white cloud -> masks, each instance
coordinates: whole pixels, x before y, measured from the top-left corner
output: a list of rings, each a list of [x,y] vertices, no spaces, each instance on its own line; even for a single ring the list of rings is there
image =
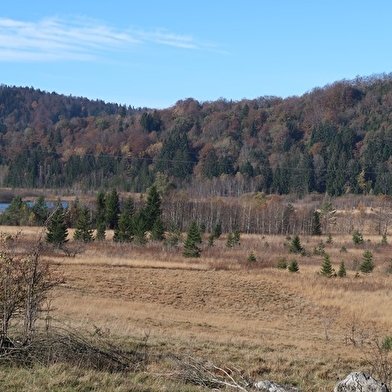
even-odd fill
[[[53,61],[66,59],[70,60],[87,61],[100,57],[104,57],[104,52],[109,50],[126,49],[136,45],[150,44],[167,45],[179,48],[192,50],[201,49],[210,49],[199,44],[190,36],[174,34],[163,30],[150,31],[134,30],[130,29],[122,31],[117,30],[100,22],[84,19],[64,20],[57,18],[51,18],[43,19],[37,22],[27,22],[4,18],[0,18],[0,61]]]

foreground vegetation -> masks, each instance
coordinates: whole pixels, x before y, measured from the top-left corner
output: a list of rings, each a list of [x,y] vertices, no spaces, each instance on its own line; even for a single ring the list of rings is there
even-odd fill
[[[359,243],[353,235],[289,236],[241,235],[240,242],[227,247],[228,234],[223,234],[208,247],[208,233],[202,234],[201,253],[199,258],[183,257],[182,243],[169,249],[159,241],[150,241],[145,244],[112,242],[114,231],[108,229],[105,241],[85,243],[72,258],[60,249],[49,245],[44,246],[40,256],[50,264],[53,276],[61,277],[60,284],[50,291],[50,323],[46,312],[41,312],[34,329],[34,336],[40,341],[50,342],[45,358],[54,353],[52,362],[41,360],[22,365],[17,360],[7,360],[4,349],[0,368],[1,390],[86,390],[193,391],[216,387],[234,389],[216,382],[222,380],[233,384],[231,377],[238,383],[268,379],[299,387],[305,391],[330,391],[337,380],[354,370],[364,370],[389,383],[391,379],[389,291],[391,276],[390,244],[380,236],[363,232]],[[85,355],[96,356],[99,351],[110,357],[114,353],[128,359],[127,368],[114,370],[90,364]],[[28,245],[36,240],[37,227],[23,227],[18,250],[30,249]],[[374,269],[370,272],[361,272],[360,267],[367,251],[371,252]],[[64,356],[60,343],[65,336],[68,350],[73,342],[78,349],[70,356]],[[332,266],[331,273],[324,274],[326,253]],[[73,237],[75,229],[69,229],[69,247],[76,246]],[[345,262],[346,274],[340,277],[337,273],[341,262]],[[20,324],[17,318],[10,328],[11,338]],[[299,270],[291,273],[288,267],[295,259]],[[12,235],[16,228],[3,226],[2,231]],[[53,344],[55,334],[62,337]],[[34,351],[30,351],[30,358],[34,358]]]

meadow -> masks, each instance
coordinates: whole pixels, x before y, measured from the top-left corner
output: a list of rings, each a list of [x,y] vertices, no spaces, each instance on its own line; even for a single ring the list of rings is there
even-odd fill
[[[113,243],[110,231],[105,241],[87,244],[77,250],[74,257],[68,257],[60,251],[45,251],[41,257],[49,259],[53,273],[62,277],[62,283],[50,293],[51,324],[107,338],[119,345],[143,343],[147,358],[144,368],[124,373],[102,372],[60,362],[47,366],[36,365],[32,368],[0,367],[1,390],[37,390],[190,391],[203,390],[200,372],[195,376],[193,370],[206,363],[222,372],[229,385],[231,377],[242,386],[243,380],[256,381],[267,379],[297,387],[304,391],[331,391],[336,382],[352,371],[363,370],[390,383],[389,369],[392,365],[389,352],[380,350],[381,343],[390,336],[392,283],[390,244],[381,245],[381,236],[364,235],[364,244],[354,244],[351,235],[333,235],[330,244],[326,236],[300,236],[302,247],[307,251],[302,255],[289,252],[292,237],[251,235],[242,235],[239,246],[228,248],[224,234],[209,248],[205,235],[200,258],[183,258],[180,248],[165,248],[162,243],[150,242],[143,246]],[[322,243],[336,272],[343,260],[346,267],[346,277],[319,275],[324,256],[317,251]],[[373,253],[374,271],[368,274],[357,271],[366,248]],[[298,262],[299,272],[276,268],[283,258],[289,263],[294,259]],[[21,228],[25,240],[37,236],[37,228]],[[3,232],[16,232],[14,227],[2,227]],[[256,260],[248,260],[252,252]],[[68,246],[75,246],[71,239]]]

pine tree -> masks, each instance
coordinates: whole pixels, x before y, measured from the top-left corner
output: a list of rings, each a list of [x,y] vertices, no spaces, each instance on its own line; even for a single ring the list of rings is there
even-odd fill
[[[316,211],[314,211],[313,216],[314,218],[312,222],[312,235],[315,236],[319,236],[322,234],[320,218],[320,212]]]
[[[214,246],[214,235],[211,233],[208,237],[208,246],[210,247]]]
[[[234,247],[234,237],[232,233],[228,233],[226,241],[226,247],[230,247],[228,248]]]
[[[236,229],[233,234],[233,240],[235,245],[240,245],[240,231],[237,229]]]
[[[385,231],[382,236],[381,243],[382,246],[386,246],[388,243],[387,237],[387,233]]]
[[[362,244],[364,242],[362,234],[359,230],[355,230],[353,234],[353,240],[354,244]]]
[[[249,254],[249,255],[247,259],[248,262],[256,262],[257,260],[255,255],[253,251]]]
[[[158,217],[155,221],[151,231],[151,239],[157,241],[161,241],[165,239],[165,232],[162,219],[161,217]]]
[[[119,218],[120,210],[119,196],[117,190],[113,189],[108,195],[106,199],[105,206],[105,216],[106,224],[109,229],[113,230],[117,228]]]
[[[120,214],[117,228],[114,231],[113,241],[117,242],[131,242],[133,238],[134,233],[133,222],[133,218],[135,211],[134,202],[132,198],[128,197],[124,202],[123,208]]]
[[[96,235],[95,239],[98,241],[102,241],[105,240],[106,236],[106,229],[105,222],[99,221],[96,226]]]
[[[299,272],[299,267],[298,263],[296,259],[293,259],[290,263],[288,267],[288,270],[291,272]]]
[[[144,212],[146,227],[146,231],[150,231],[154,228],[154,223],[159,219],[161,219],[162,213],[161,205],[162,203],[161,198],[156,186],[154,185],[149,188],[146,203],[144,208]]]
[[[344,261],[342,261],[339,268],[338,275],[339,277],[343,277],[346,276],[346,269]]]
[[[92,224],[90,218],[90,212],[87,206],[83,206],[81,210],[81,212],[76,224],[76,229],[73,237],[75,241],[79,241],[81,242],[88,243],[94,240],[93,233]]]
[[[289,249],[291,253],[302,253],[304,249],[303,248],[301,244],[300,239],[298,235],[296,235],[293,239],[290,245],[290,249]]]
[[[46,242],[51,244],[58,248],[59,248],[68,241],[68,229],[65,222],[65,215],[61,203],[58,203],[53,214],[50,219],[47,227],[46,238]]]
[[[140,245],[145,245],[147,242],[146,231],[146,220],[145,218],[144,209],[140,209],[140,210],[136,212],[132,220],[133,229],[134,233],[134,242]]]
[[[49,210],[47,204],[43,195],[41,195],[33,205],[31,209],[34,215],[34,219],[36,224],[39,226],[43,226],[45,223],[49,215]]]
[[[329,277],[332,276],[333,272],[332,263],[331,265],[330,257],[328,253],[324,253],[324,260],[321,269],[320,273],[321,275]]]
[[[22,197],[18,196],[14,196],[11,202],[4,212],[1,214],[0,219],[1,224],[6,225],[17,226],[22,225],[26,223],[28,218],[28,207],[26,202],[22,200]]]
[[[182,255],[185,257],[200,257],[201,252],[201,248],[197,245],[201,243],[201,237],[195,221],[192,221],[189,227],[186,240],[184,241],[184,245]]]
[[[220,237],[222,233],[222,229],[221,224],[219,221],[215,226],[212,232],[213,237],[216,239]]]
[[[373,259],[373,255],[371,251],[367,249],[367,250],[364,251],[363,256],[363,261],[359,268],[360,271],[365,274],[370,273],[373,271],[374,267]]]

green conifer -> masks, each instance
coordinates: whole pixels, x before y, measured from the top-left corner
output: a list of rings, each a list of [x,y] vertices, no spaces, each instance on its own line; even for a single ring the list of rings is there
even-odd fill
[[[301,253],[303,252],[303,248],[301,244],[300,239],[298,235],[296,235],[293,239],[290,245],[290,247],[289,249],[291,253]]]
[[[324,253],[324,258],[320,273],[321,275],[329,277],[332,276],[333,272],[332,263],[331,265],[330,257],[328,253]]]
[[[363,256],[363,261],[359,268],[359,270],[363,273],[367,274],[372,272],[374,268],[373,257],[373,256],[372,252],[368,249],[364,251]]]
[[[346,276],[346,269],[344,261],[342,261],[339,268],[338,275],[339,277],[343,277]]]
[[[108,195],[106,198],[105,203],[105,216],[106,224],[109,229],[113,230],[117,228],[119,218],[120,210],[119,196],[117,190],[113,189]]]
[[[312,235],[316,236],[320,236],[322,234],[320,218],[320,212],[316,211],[315,210],[313,214],[312,229]]]
[[[65,215],[61,203],[58,203],[53,214],[50,218],[47,228],[46,237],[46,241],[54,246],[59,248],[68,241],[68,229],[65,222]]]
[[[133,226],[133,217],[135,209],[133,199],[129,196],[124,202],[122,210],[120,214],[118,223],[117,227],[114,231],[113,241],[117,242],[131,242],[133,238],[134,233]]]
[[[201,243],[201,237],[195,221],[192,221],[189,227],[186,240],[184,241],[184,245],[182,255],[185,257],[200,257],[201,252],[201,248],[197,245]]]
[[[86,243],[93,241],[93,231],[91,222],[90,217],[90,212],[87,206],[83,206],[81,210],[80,215],[77,221],[76,225],[76,229],[73,236],[74,240]]]
[[[257,260],[255,255],[253,251],[249,254],[249,255],[247,259],[248,262],[256,262]]]
[[[148,191],[146,203],[144,209],[144,213],[146,229],[148,231],[152,231],[155,223],[158,219],[161,219],[162,214],[161,203],[162,203],[160,195],[157,189],[156,185],[152,185]]]
[[[299,272],[299,267],[298,263],[296,259],[293,259],[290,263],[288,267],[288,270],[291,272]]]

